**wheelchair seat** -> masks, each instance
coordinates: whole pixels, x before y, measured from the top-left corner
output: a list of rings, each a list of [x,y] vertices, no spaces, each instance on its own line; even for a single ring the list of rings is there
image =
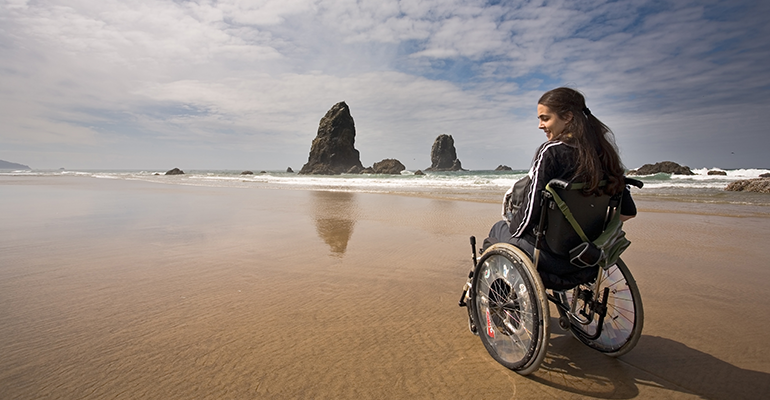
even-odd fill
[[[575,220],[580,226],[589,240],[594,241],[602,232],[619,203],[619,199],[613,200],[613,196],[606,195],[600,196],[582,194],[581,186],[561,181],[553,180],[551,187],[569,208]],[[538,230],[543,231],[546,247],[541,247],[560,257],[568,257],[571,250],[583,241],[558,206],[555,200],[551,198],[546,200],[544,205],[545,217],[545,226],[540,226]]]
[[[613,195],[585,195],[582,190],[584,183],[571,183],[560,180],[551,180],[543,191],[541,215],[535,232],[534,261],[548,288],[562,290],[576,285],[590,282],[591,278],[587,270],[598,266],[606,268],[613,264],[631,243],[625,237],[620,216],[620,208],[623,192]],[[641,186],[641,182],[626,178],[627,183]],[[540,263],[541,250],[545,252],[546,263]],[[606,184],[601,181],[600,186]]]

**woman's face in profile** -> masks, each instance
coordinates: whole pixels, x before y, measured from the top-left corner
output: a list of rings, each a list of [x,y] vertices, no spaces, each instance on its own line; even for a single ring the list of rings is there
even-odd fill
[[[542,129],[545,133],[548,140],[552,140],[554,137],[558,137],[563,131],[568,121],[561,118],[547,106],[538,103],[537,109],[539,124],[539,129]]]

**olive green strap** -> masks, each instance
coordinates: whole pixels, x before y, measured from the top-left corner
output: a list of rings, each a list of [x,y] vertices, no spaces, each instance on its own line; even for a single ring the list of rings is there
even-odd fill
[[[565,203],[552,187],[548,184],[545,189],[553,196],[555,202],[567,220],[579,236],[585,243],[590,241],[587,237],[582,229],[578,223],[575,219],[566,203]],[[570,186],[573,189],[580,189],[585,184],[581,183],[577,183]]]

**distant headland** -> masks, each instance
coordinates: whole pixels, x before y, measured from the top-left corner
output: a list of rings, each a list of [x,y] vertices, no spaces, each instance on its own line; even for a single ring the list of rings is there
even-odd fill
[[[0,170],[32,170],[29,166],[17,163],[10,162],[2,160],[0,160]]]

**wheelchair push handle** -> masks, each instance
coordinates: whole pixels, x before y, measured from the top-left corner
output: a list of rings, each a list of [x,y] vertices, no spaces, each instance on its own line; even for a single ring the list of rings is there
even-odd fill
[[[559,189],[564,190],[569,190],[573,189],[574,183],[560,179],[551,179],[548,184],[550,187]],[[624,177],[625,184],[634,186],[638,188],[643,188],[643,182],[634,178]],[[582,182],[580,185],[582,186]]]
[[[625,183],[625,184],[634,186],[641,189],[643,186],[643,182],[634,178],[624,177]]]
[[[559,179],[553,179],[549,181],[548,185],[552,186],[551,187],[560,189],[565,190],[569,190],[571,187],[571,182]]]

